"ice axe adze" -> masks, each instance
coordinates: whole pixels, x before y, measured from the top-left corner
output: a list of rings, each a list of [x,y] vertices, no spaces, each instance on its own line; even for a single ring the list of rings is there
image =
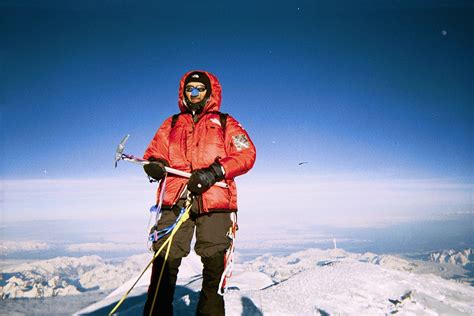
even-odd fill
[[[131,135],[127,134],[118,145],[115,155],[115,167],[117,167],[118,161],[122,160],[137,164],[143,166],[150,163],[149,161],[135,156],[124,153],[125,145]],[[192,175],[190,173],[168,167],[165,167],[166,172],[183,177],[188,178]],[[223,182],[218,182],[214,185],[224,188],[228,188],[227,184]]]

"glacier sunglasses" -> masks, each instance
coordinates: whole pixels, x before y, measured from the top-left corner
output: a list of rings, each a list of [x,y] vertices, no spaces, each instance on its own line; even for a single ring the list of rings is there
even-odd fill
[[[198,93],[205,92],[207,90],[205,86],[195,86],[197,87],[191,86],[186,86],[185,89],[186,92],[191,92],[191,96],[197,96],[200,94]]]

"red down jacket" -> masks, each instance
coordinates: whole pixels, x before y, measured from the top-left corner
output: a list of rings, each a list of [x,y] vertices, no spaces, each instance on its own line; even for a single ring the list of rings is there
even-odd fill
[[[221,87],[217,78],[209,72],[201,71],[207,74],[211,82],[212,92],[209,101],[205,106],[196,123],[194,123],[192,115],[183,103],[183,92],[185,79],[191,72],[186,73],[181,79],[179,88],[178,101],[179,108],[181,113],[172,128],[172,117],[167,118],[157,132],[145,152],[143,158],[147,160],[151,157],[165,159],[173,168],[188,172],[209,166],[217,159],[225,170],[225,181],[228,185],[227,189],[214,186],[202,194],[202,201],[201,212],[226,211],[237,211],[237,193],[234,178],[249,171],[254,164],[256,157],[256,149],[244,128],[231,116],[227,116],[225,131],[221,126],[219,112],[221,101]],[[170,207],[176,202],[188,179],[169,174],[166,181],[166,186],[163,201],[163,207]],[[157,202],[159,202],[160,191],[157,195]]]

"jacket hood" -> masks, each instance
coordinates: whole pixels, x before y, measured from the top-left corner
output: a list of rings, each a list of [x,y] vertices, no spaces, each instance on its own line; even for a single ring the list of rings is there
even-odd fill
[[[192,73],[198,71],[206,74],[210,80],[212,92],[207,103],[204,107],[202,112],[204,113],[206,112],[219,111],[221,104],[221,90],[222,92],[221,86],[217,78],[212,74],[206,71],[200,70],[193,70],[188,72],[181,78],[180,83],[178,97],[178,105],[181,112],[186,112],[187,108],[183,101],[184,99],[184,83],[187,76]]]

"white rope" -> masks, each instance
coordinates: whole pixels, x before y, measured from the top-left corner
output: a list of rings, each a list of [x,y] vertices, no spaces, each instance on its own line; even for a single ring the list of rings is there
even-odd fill
[[[231,230],[226,234],[231,239],[231,243],[230,247],[226,251],[225,257],[226,259],[226,265],[221,277],[218,288],[217,293],[222,296],[224,295],[227,288],[227,278],[231,278],[234,264],[234,251],[235,247],[234,245],[236,226],[236,222],[237,220],[235,212],[231,212],[230,215],[232,223]]]

